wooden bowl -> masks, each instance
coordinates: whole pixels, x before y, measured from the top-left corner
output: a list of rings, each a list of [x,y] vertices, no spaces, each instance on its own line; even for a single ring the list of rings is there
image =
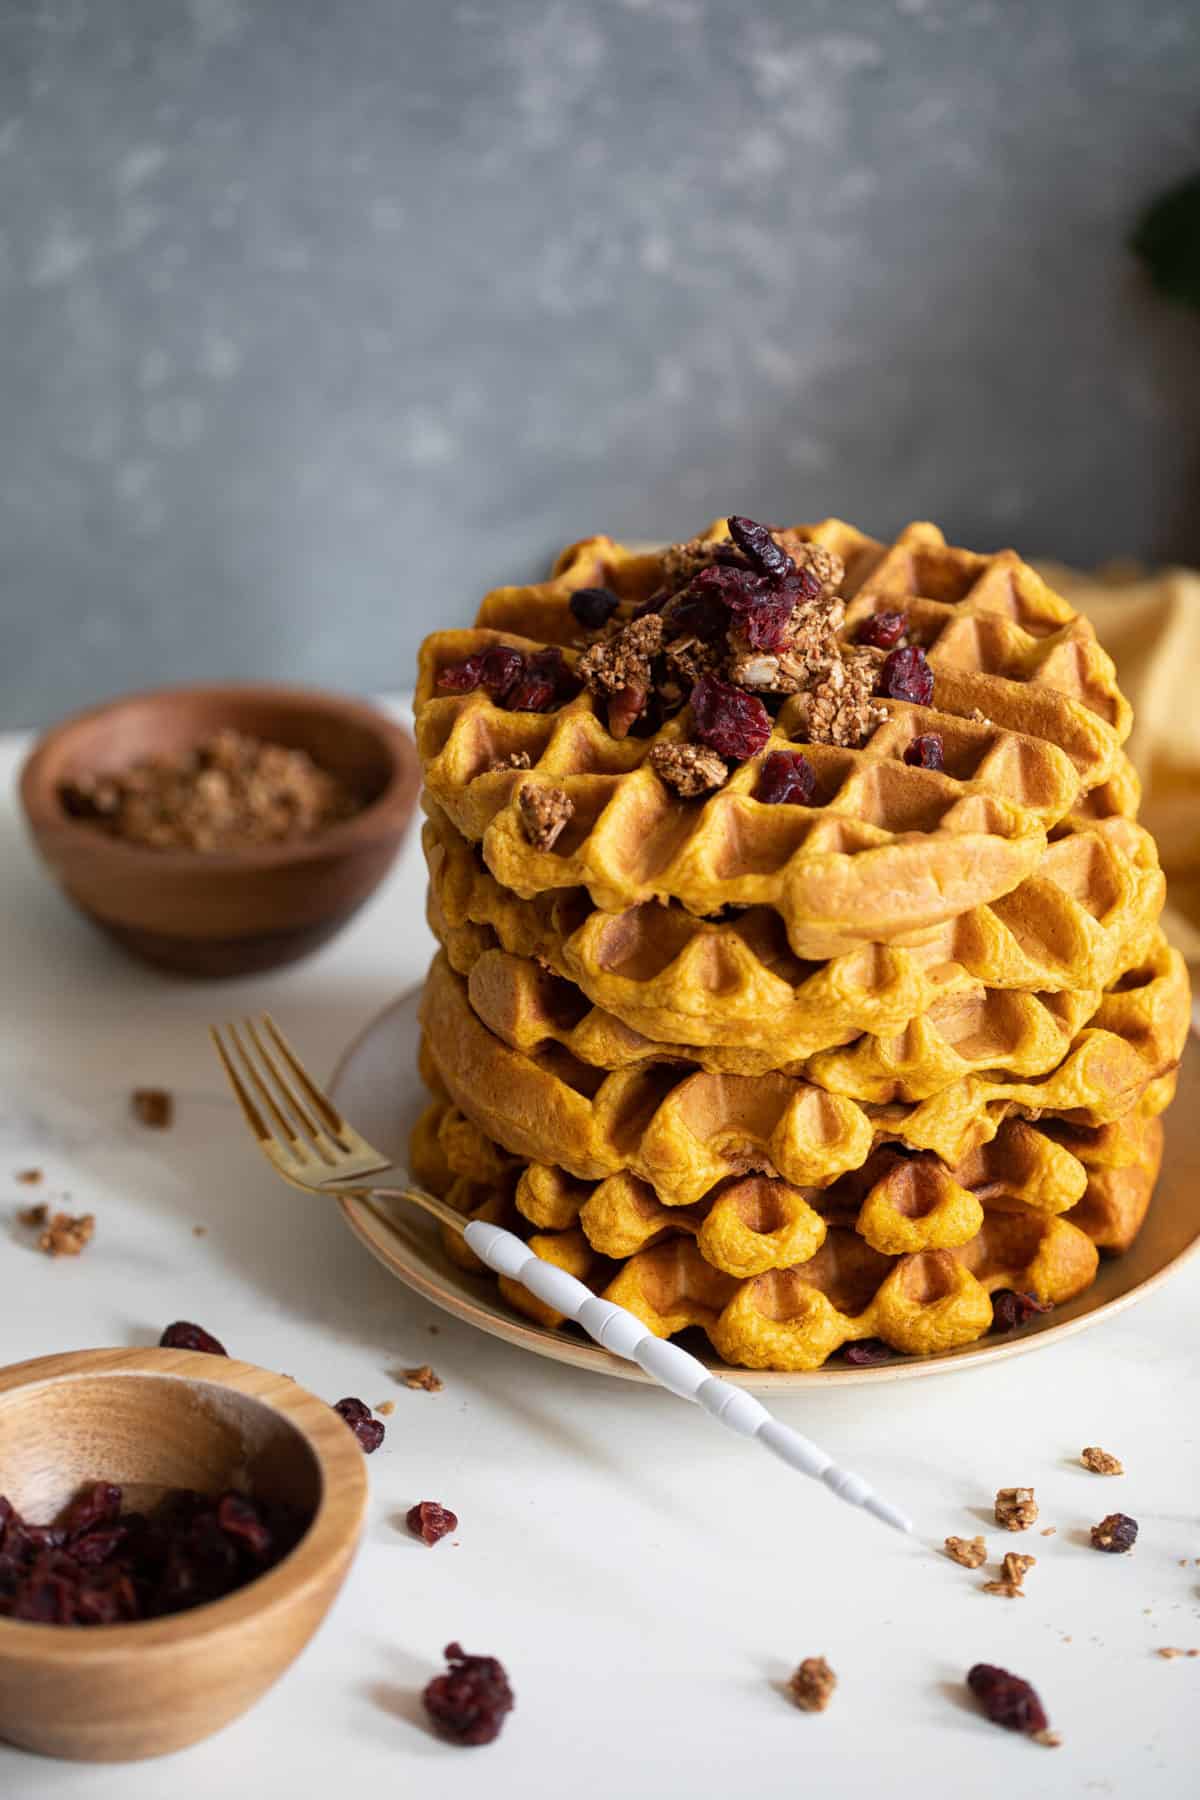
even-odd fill
[[[141,1759],[182,1748],[208,1736],[248,1710],[302,1651],[342,1584],[360,1537],[368,1489],[364,1455],[352,1433],[330,1406],[284,1377],[231,1359],[191,1352],[117,1349],[59,1354],[0,1369],[0,1488],[27,1519],[44,1524],[89,1480],[108,1479],[124,1487],[127,1506],[143,1509],[180,1486],[214,1494],[233,1484],[261,1496],[316,1509],[312,1525],[291,1554],[261,1578],[223,1599],[165,1619],[83,1628],[0,1620],[0,1738],[45,1755],[99,1763]]]
[[[372,893],[396,857],[415,805],[421,774],[410,735],[363,701],[314,691],[284,687],[223,685],[169,689],[125,697],[75,715],[50,730],[36,743],[21,772],[21,798],[38,851],[77,908],[128,951],[160,967],[197,977],[225,977],[270,969],[306,955],[334,935]],[[86,774],[115,774],[146,755],[181,753],[226,727],[309,752],[316,762],[367,797],[367,806],[352,818],[308,840],[210,854],[186,850],[159,851],[129,844],[66,812],[60,788]]]

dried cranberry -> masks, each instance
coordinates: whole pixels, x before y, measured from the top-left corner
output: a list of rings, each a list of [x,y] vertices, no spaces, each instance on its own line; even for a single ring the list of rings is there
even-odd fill
[[[477,689],[481,680],[481,655],[475,654],[457,663],[445,665],[438,673],[435,684],[439,690],[447,692],[467,693]]]
[[[1031,1318],[1052,1310],[1051,1304],[1039,1301],[1034,1295],[1009,1289],[1000,1289],[992,1295],[993,1317],[993,1330],[1001,1333],[1010,1331],[1028,1322]]]
[[[76,1583],[66,1575],[39,1566],[18,1585],[14,1599],[12,1615],[15,1619],[33,1623],[70,1624],[75,1616]]]
[[[464,1746],[480,1745],[491,1742],[499,1735],[505,1717],[514,1707],[514,1696],[502,1664],[491,1656],[467,1655],[456,1641],[447,1646],[444,1652],[449,1668],[448,1672],[431,1680],[424,1691],[423,1700],[431,1719],[444,1736]]]
[[[565,662],[559,649],[550,648],[537,653],[526,662],[524,673],[506,697],[509,710],[546,712],[564,703],[578,692],[579,682]]]
[[[68,1551],[76,1562],[87,1568],[95,1568],[110,1561],[127,1536],[123,1524],[118,1523],[105,1527],[99,1527],[72,1538]]]
[[[842,1360],[849,1366],[873,1366],[890,1361],[894,1354],[892,1347],[879,1338],[867,1338],[845,1345],[842,1351]]]
[[[619,597],[609,589],[604,587],[578,588],[571,596],[569,604],[571,612],[579,624],[587,631],[599,631],[605,626],[620,605]]]
[[[767,756],[763,764],[754,798],[765,804],[809,804],[815,790],[815,772],[812,764],[801,752],[777,751]]]
[[[716,677],[705,674],[692,691],[691,702],[697,738],[720,754],[733,760],[744,761],[763,749],[771,735],[771,718],[761,700]]]
[[[779,581],[793,572],[794,565],[792,559],[775,540],[769,528],[740,515],[731,515],[727,521],[731,538],[752,564],[764,574]]]
[[[216,1512],[217,1523],[226,1536],[232,1538],[256,1558],[264,1557],[272,1547],[272,1533],[262,1518],[256,1504],[246,1496],[233,1492],[227,1492],[218,1500]]]
[[[687,637],[709,642],[722,636],[727,629],[729,621],[728,607],[718,594],[709,593],[689,587],[671,600],[665,607],[663,614],[665,627],[671,638]]]
[[[223,1345],[214,1337],[196,1324],[185,1321],[176,1321],[164,1329],[159,1341],[160,1346],[224,1356],[228,1354]]]
[[[944,770],[944,743],[941,734],[934,732],[916,736],[905,750],[903,758],[906,764],[939,771]]]
[[[121,1487],[105,1482],[90,1483],[79,1492],[69,1505],[61,1521],[62,1529],[68,1537],[87,1532],[98,1526],[111,1526],[119,1516],[123,1496]]]
[[[876,613],[862,622],[857,635],[857,641],[861,644],[889,650],[896,645],[907,629],[908,619],[906,612],[886,610]]]
[[[479,655],[479,683],[494,699],[500,699],[510,691],[525,668],[525,658],[515,647],[506,645],[494,645]]]
[[[411,1507],[406,1516],[406,1527],[412,1534],[419,1537],[430,1547],[458,1528],[457,1515],[435,1502],[423,1502]]]
[[[734,616],[745,632],[747,640],[752,648],[767,652],[775,651],[783,644],[797,600],[790,583],[772,594],[751,598],[739,598],[730,606]]]
[[[967,1685],[980,1701],[989,1719],[1004,1728],[1032,1735],[1045,1731],[1048,1726],[1047,1716],[1037,1694],[1028,1682],[996,1666],[980,1663],[972,1667],[967,1676]]]
[[[1122,1513],[1113,1513],[1091,1528],[1091,1540],[1093,1547],[1107,1553],[1116,1554],[1128,1552],[1137,1540],[1139,1527],[1135,1519]]]
[[[385,1436],[385,1427],[382,1421],[373,1418],[370,1410],[360,1399],[349,1397],[335,1403],[334,1409],[346,1421],[366,1454],[371,1454],[380,1446]]]
[[[934,675],[920,646],[911,645],[893,650],[886,659],[881,672],[878,691],[887,697],[904,700],[920,705],[928,705],[934,692]]]

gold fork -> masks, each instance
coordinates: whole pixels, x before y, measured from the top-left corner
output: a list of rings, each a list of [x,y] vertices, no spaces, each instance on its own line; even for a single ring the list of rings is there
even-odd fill
[[[411,1182],[407,1173],[357,1132],[311,1075],[269,1014],[209,1030],[235,1097],[259,1148],[279,1175],[292,1185],[315,1195],[362,1197],[386,1223],[389,1215],[376,1201],[407,1200],[459,1234],[488,1268],[519,1283],[539,1300],[580,1325],[600,1346],[633,1363],[675,1395],[692,1401],[738,1435],[755,1438],[795,1470],[823,1482],[835,1495],[899,1530],[912,1532],[912,1522],[856,1475],[837,1466],[823,1450],[773,1417],[757,1398],[725,1381],[680,1347],[655,1336],[636,1315],[599,1296],[566,1271],[541,1258],[511,1232],[480,1219],[468,1220],[445,1202]],[[389,1185],[377,1178],[391,1174],[402,1179]]]

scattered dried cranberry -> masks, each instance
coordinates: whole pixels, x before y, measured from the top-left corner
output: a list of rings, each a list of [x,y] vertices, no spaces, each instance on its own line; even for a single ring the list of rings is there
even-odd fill
[[[910,765],[940,771],[944,769],[944,743],[941,734],[935,732],[917,735],[905,750],[903,760]]]
[[[447,1646],[444,1652],[449,1668],[448,1672],[431,1680],[424,1691],[423,1700],[430,1717],[443,1735],[455,1742],[466,1746],[481,1745],[495,1740],[502,1728],[504,1718],[514,1707],[514,1696],[502,1664],[491,1656],[468,1655],[456,1641]]]
[[[851,1366],[873,1366],[890,1361],[895,1354],[891,1346],[879,1338],[867,1338],[845,1345],[842,1351],[842,1361]]]
[[[771,718],[761,700],[716,677],[705,674],[692,690],[691,703],[697,738],[721,755],[737,761],[747,760],[763,749],[771,734]]]
[[[437,1503],[428,1501],[415,1504],[406,1514],[406,1524],[409,1531],[431,1547],[444,1537],[458,1528],[458,1519],[456,1514]]]
[[[879,612],[864,620],[858,631],[857,640],[860,644],[890,650],[896,645],[907,629],[908,618],[905,612],[888,610]]]
[[[1000,1726],[1032,1736],[1048,1729],[1047,1716],[1037,1694],[1028,1682],[996,1666],[980,1663],[972,1667],[967,1676],[967,1685],[980,1701],[989,1719]]]
[[[674,639],[685,637],[711,641],[722,636],[728,628],[729,618],[728,608],[719,595],[690,587],[669,601],[663,611],[664,624],[670,637]]]
[[[782,643],[794,608],[818,589],[815,581],[795,575],[776,580],[739,566],[713,565],[700,570],[684,595],[720,601],[735,617],[753,648],[769,651],[777,648]]]
[[[765,804],[809,804],[815,790],[815,771],[810,761],[801,752],[777,751],[767,756],[763,764],[754,798]]]
[[[928,705],[934,692],[934,676],[921,647],[909,645],[892,651],[883,664],[878,691],[888,697],[909,701],[919,705]]]
[[[546,712],[564,703],[578,692],[579,682],[565,662],[559,649],[555,647],[538,652],[527,660],[522,676],[506,697],[508,710]]]
[[[385,1427],[382,1421],[374,1418],[370,1410],[359,1398],[347,1397],[334,1404],[334,1409],[345,1421],[353,1432],[365,1454],[372,1454],[385,1439]]]
[[[781,580],[794,570],[793,560],[775,540],[769,528],[740,515],[731,515],[727,521],[731,539],[759,571],[775,580]]]
[[[1052,1310],[1051,1304],[1039,1301],[1034,1295],[1009,1289],[1000,1289],[992,1295],[993,1317],[993,1331],[1004,1333],[1028,1322],[1031,1318]]]
[[[1139,1527],[1135,1519],[1122,1513],[1112,1513],[1091,1528],[1091,1540],[1093,1547],[1104,1552],[1115,1554],[1129,1552],[1137,1540]]]
[[[597,631],[602,629],[620,605],[619,597],[606,587],[577,588],[570,598],[570,610],[577,621],[586,631]]]
[[[464,693],[474,691],[480,685],[481,675],[481,657],[477,654],[457,663],[445,665],[438,673],[436,680],[436,687],[442,691]]]
[[[159,1341],[160,1347],[164,1347],[195,1351],[224,1356],[228,1354],[223,1345],[214,1337],[196,1324],[186,1321],[176,1321],[164,1329]]]

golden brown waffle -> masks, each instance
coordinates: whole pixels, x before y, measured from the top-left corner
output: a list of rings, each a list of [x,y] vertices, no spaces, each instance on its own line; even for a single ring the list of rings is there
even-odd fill
[[[1061,1063],[1047,1075],[1030,1081],[969,1076],[916,1105],[864,1105],[853,1098],[777,1072],[751,1078],[654,1063],[609,1073],[582,1063],[554,1043],[534,1056],[512,1050],[483,1025],[470,1006],[466,985],[440,954],[430,972],[422,1005],[426,1050],[446,1093],[483,1131],[515,1155],[564,1167],[579,1177],[595,1181],[627,1169],[649,1182],[665,1205],[691,1205],[727,1176],[757,1170],[776,1173],[794,1185],[826,1187],[847,1171],[860,1168],[879,1140],[931,1151],[952,1165],[993,1137],[1009,1113],[1054,1113],[1075,1125],[1102,1126],[1130,1111],[1151,1083],[1177,1063],[1189,1023],[1189,991],[1183,962],[1160,938],[1149,958],[1108,993]]]
[[[542,1164],[521,1168],[444,1102],[433,1103],[414,1133],[413,1160],[428,1185],[468,1215],[496,1220],[529,1236],[531,1248],[634,1311],[663,1336],[698,1324],[725,1358],[754,1367],[812,1368],[847,1341],[878,1336],[899,1351],[918,1355],[971,1342],[991,1326],[990,1293],[1011,1287],[1054,1305],[1072,1297],[1092,1280],[1099,1248],[1123,1247],[1141,1222],[1161,1159],[1162,1123],[1146,1106],[1102,1131],[1073,1134],[1073,1150],[1054,1142],[1053,1127],[1010,1118],[992,1141],[951,1172],[929,1158],[904,1159],[887,1149],[876,1151],[864,1169],[821,1192],[803,1193],[764,1175],[730,1179],[694,1207],[664,1209],[646,1184],[623,1174],[593,1186]],[[550,1327],[562,1321],[515,1284],[500,1282],[510,1303]],[[446,1232],[446,1249],[467,1268],[482,1269],[454,1233]]]
[[[1102,989],[1145,953],[1162,906],[1163,880],[1153,842],[1140,827],[1120,815],[1081,823],[1048,846],[1034,874],[1004,899],[959,917],[910,945],[865,946],[827,963],[800,962],[792,955],[776,913],[763,907],[716,921],[696,919],[680,907],[646,904],[615,914],[596,911],[584,890],[558,891],[523,902],[498,883],[440,809],[433,808],[424,832],[430,875],[430,920],[461,974],[493,947],[535,959],[579,987],[593,1003],[645,1038],[684,1045],[767,1051],[773,1063],[788,1066],[860,1035],[894,1035],[941,1003],[992,988],[1044,994]]]

